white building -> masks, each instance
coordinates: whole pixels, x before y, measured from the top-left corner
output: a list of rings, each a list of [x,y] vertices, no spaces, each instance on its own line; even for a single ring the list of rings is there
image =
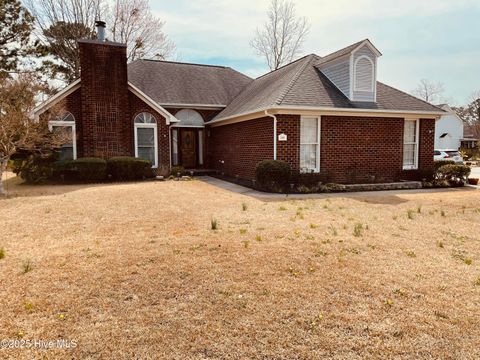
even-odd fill
[[[445,150],[447,149],[452,150],[456,150],[460,148],[461,144],[461,139],[463,138],[464,126],[463,122],[454,111],[447,104],[443,104],[438,106],[448,113],[442,115],[440,119],[436,121],[435,132],[435,143],[434,145],[435,149]]]

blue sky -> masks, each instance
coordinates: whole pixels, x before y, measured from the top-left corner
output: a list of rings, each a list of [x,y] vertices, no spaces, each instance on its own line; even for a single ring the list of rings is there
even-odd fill
[[[311,25],[311,30],[303,50],[304,54],[315,53],[322,56],[362,39],[369,38],[384,55],[379,59],[378,80],[410,93],[423,78],[444,84],[446,99],[454,105],[465,104],[473,91],[480,90],[480,0],[296,0],[297,13],[308,18]],[[230,66],[253,77],[266,73],[268,69],[262,58],[256,55],[249,45],[256,28],[265,21],[269,0],[256,0],[230,1],[222,0],[193,0],[157,1],[150,0],[151,6],[155,13],[166,22],[165,30],[177,46],[177,56],[180,61]]]

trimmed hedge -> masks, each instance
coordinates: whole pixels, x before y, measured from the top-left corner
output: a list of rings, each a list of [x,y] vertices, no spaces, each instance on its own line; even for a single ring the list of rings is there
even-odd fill
[[[280,192],[286,189],[290,180],[291,174],[291,168],[289,164],[283,161],[275,160],[265,160],[260,162],[256,166],[255,173],[255,177],[258,184],[261,188],[267,191]]]
[[[152,168],[152,164],[150,161],[138,158],[123,156],[120,157],[114,157],[107,160],[107,174],[115,181],[128,181],[139,180],[155,176]]]
[[[90,157],[92,158],[81,158],[74,160],[65,160],[57,161],[52,164],[53,174],[53,179],[56,180],[76,181],[83,182],[101,182],[106,180],[107,176],[106,170],[107,168],[107,164],[105,160],[98,158]]]

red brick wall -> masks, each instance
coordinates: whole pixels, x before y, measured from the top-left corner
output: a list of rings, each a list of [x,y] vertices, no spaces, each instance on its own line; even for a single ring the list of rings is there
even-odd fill
[[[322,116],[321,130],[321,173],[314,175],[301,175],[300,180],[346,183],[379,182],[398,181],[402,179],[421,179],[422,171],[433,165],[433,149],[435,120],[421,119],[420,129],[419,170],[403,171],[403,136],[404,118],[379,118]],[[273,158],[273,127],[271,118],[263,118],[211,129],[211,167],[221,170],[218,160],[226,160],[222,170],[230,176],[238,175],[243,178],[254,179],[254,167],[258,161]],[[285,142],[277,141],[277,159],[288,162],[298,174],[300,155],[300,115],[277,115],[277,134],[285,133],[289,139]]]
[[[81,74],[82,138],[83,156],[108,157],[131,154],[130,131],[130,122],[128,118],[128,98],[127,75],[126,47],[121,45],[112,45],[100,43],[96,43],[91,42],[79,42],[80,52]]]
[[[207,130],[210,149],[209,157],[210,161],[210,167],[233,177],[238,176],[244,179],[253,179],[255,175],[255,166],[260,161],[273,158],[273,119],[268,117],[217,127],[211,127]],[[220,161],[224,161],[223,165]]]

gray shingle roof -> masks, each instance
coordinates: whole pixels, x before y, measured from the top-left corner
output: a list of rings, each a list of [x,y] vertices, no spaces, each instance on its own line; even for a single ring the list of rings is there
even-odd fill
[[[280,105],[289,106],[319,107],[382,110],[397,110],[431,112],[440,112],[444,110],[377,81],[377,102],[352,102],[317,69],[319,61],[323,59],[313,54],[302,58],[275,71],[269,73],[255,80],[246,87],[215,119],[221,119]]]
[[[193,104],[216,105],[227,105],[237,96],[246,85],[252,82],[251,78],[228,67],[149,60],[138,60],[128,65],[128,80],[159,104]]]
[[[129,81],[161,105],[174,104],[228,105],[215,119],[221,119],[266,109],[277,106],[318,107],[353,109],[397,110],[430,112],[438,112],[444,110],[377,81],[377,102],[352,102],[318,70],[318,65],[349,53],[368,40],[363,40],[322,58],[314,54],[308,55],[254,80],[228,67],[193,64],[163,61],[138,60],[128,65],[128,73]]]

